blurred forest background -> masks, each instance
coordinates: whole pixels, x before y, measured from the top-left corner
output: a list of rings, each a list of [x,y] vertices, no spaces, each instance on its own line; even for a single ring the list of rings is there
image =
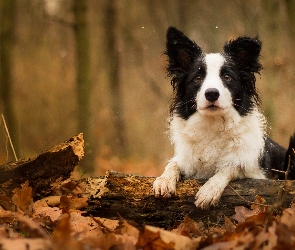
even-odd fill
[[[158,175],[162,172],[166,162],[172,156],[173,151],[166,133],[168,112],[172,89],[165,71],[166,59],[164,55],[166,30],[170,26],[175,26],[183,31],[203,48],[204,52],[221,52],[224,42],[241,35],[259,36],[263,43],[262,56],[263,70],[261,76],[257,76],[257,83],[262,99],[262,108],[269,121],[270,135],[282,145],[287,146],[290,136],[295,130],[295,0],[250,0],[246,1],[240,0],[217,1],[209,0],[98,0],[0,0],[0,113],[4,114],[18,158],[31,157],[69,138],[78,133],[83,132],[86,143],[86,155],[81,170],[97,175],[104,174],[107,169],[146,175]],[[14,159],[4,128],[4,124],[1,118],[0,127],[0,165]]]

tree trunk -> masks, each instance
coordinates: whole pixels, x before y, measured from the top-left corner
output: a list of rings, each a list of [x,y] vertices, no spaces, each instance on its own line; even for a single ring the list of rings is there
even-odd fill
[[[203,210],[198,208],[194,205],[195,195],[200,185],[204,184],[206,180],[188,180],[178,183],[176,196],[168,199],[155,198],[152,192],[152,184],[155,178],[151,177],[142,177],[109,171],[105,177],[99,178],[88,178],[86,181],[87,186],[85,191],[89,205],[85,210],[92,215],[106,218],[117,219],[121,216],[125,219],[133,221],[141,225],[146,224],[166,228],[180,222],[186,215],[196,221],[202,221],[206,223],[217,223],[223,221],[224,216],[230,216],[235,215],[235,206],[244,206],[249,207],[251,204],[243,199],[253,202],[256,195],[262,196],[266,200],[267,204],[271,204],[276,209],[280,208],[281,204],[286,207],[290,205],[294,197],[291,191],[295,189],[295,181],[256,180],[252,179],[245,179],[232,182],[225,190],[217,207],[211,207],[210,210]],[[288,190],[284,191],[288,185]]]
[[[0,1],[0,108],[0,113],[3,112],[14,146],[17,155],[19,155],[19,141],[17,127],[16,116],[13,108],[12,87],[13,84],[12,79],[12,61],[11,63],[14,39],[15,8],[15,0],[11,0],[7,1]]]
[[[85,151],[85,157],[81,163],[82,168],[85,172],[90,173],[94,171],[94,158],[91,122],[90,123],[91,117],[90,104],[92,84],[91,75],[90,43],[89,31],[87,17],[87,7],[86,0],[74,0],[74,7],[73,5],[75,23],[74,26],[74,34],[76,42],[76,73],[77,93],[78,121],[78,131],[83,132],[85,140],[87,143]]]
[[[126,148],[125,130],[123,114],[122,92],[121,85],[122,82],[120,73],[121,69],[121,61],[120,30],[119,9],[120,1],[116,0],[111,0],[106,2],[105,11],[105,42],[107,59],[108,67],[108,76],[110,91],[111,104],[114,128],[114,135],[112,139],[112,143],[111,147],[115,154],[122,157],[126,156],[127,146]]]
[[[10,163],[4,165],[0,165],[0,193],[9,196],[11,196],[14,189],[20,186],[27,181],[29,181],[29,185],[33,188],[34,194],[34,198],[43,197],[50,193],[52,187],[51,185],[59,178],[65,179],[69,178],[71,173],[84,155],[84,144],[83,135],[81,134],[75,136],[63,143],[57,145],[51,149],[40,154],[36,157],[32,159],[23,159],[19,161]]]

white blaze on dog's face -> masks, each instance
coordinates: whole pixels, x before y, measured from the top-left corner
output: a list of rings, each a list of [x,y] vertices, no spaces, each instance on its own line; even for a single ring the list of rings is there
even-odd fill
[[[199,91],[197,94],[196,99],[197,108],[200,113],[206,115],[223,115],[233,105],[231,93],[230,94],[229,90],[225,85],[221,77],[221,70],[225,63],[225,59],[222,55],[218,53],[210,54],[205,55],[204,59],[204,63],[206,68],[206,74]],[[225,79],[230,80],[230,76],[228,74]],[[200,80],[202,78],[197,78]]]

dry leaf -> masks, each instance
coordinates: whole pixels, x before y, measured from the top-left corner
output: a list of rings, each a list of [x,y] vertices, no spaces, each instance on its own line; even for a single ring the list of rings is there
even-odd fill
[[[254,202],[251,206],[252,211],[253,210],[255,210],[259,209],[261,211],[266,212],[268,209],[268,207],[263,205],[266,203],[266,202],[264,198],[258,195],[255,196],[255,200]]]
[[[255,238],[255,244],[253,245],[253,249],[258,249],[269,250],[273,249],[277,246],[277,242],[278,238],[276,234],[276,224],[275,222],[266,230],[264,230],[258,234]]]
[[[234,232],[236,228],[235,224],[226,216],[224,216],[224,219],[226,232]]]
[[[181,235],[186,236],[191,238],[194,237],[198,237],[203,235],[200,230],[197,223],[192,220],[187,216],[185,216],[183,220],[177,228],[172,230],[172,232]]]
[[[82,189],[83,190],[84,189],[83,186],[85,184],[70,180],[65,180],[59,187],[59,189],[56,189],[55,192],[59,194],[69,196],[67,195],[72,195],[76,196],[83,193]]]
[[[243,222],[249,217],[255,215],[259,213],[259,208],[256,207],[256,208],[252,210],[247,208],[243,206],[239,206],[235,207],[235,212],[236,214],[231,217],[236,220],[239,223]]]
[[[60,197],[62,196],[51,196],[41,199],[44,200],[48,206],[52,207],[59,206],[60,204]]]
[[[8,196],[1,194],[0,195],[0,205],[3,209],[8,210],[14,212],[16,211],[16,207],[14,203],[12,202],[11,198],[8,197]]]
[[[60,205],[61,208],[65,208],[69,210],[70,209],[78,210],[82,208],[87,206],[88,205],[87,200],[89,199],[85,198],[81,198],[70,196],[61,196],[60,199],[61,204]]]
[[[121,219],[119,222],[119,226],[118,227],[115,231],[116,232],[118,232],[124,236],[130,237],[128,239],[135,245],[138,239],[139,235],[139,230],[124,220]]]
[[[280,246],[284,246],[286,250],[287,249],[295,249],[295,208],[293,203],[292,207],[287,209],[283,210],[282,216],[280,218],[277,224],[276,231],[277,236],[278,234],[278,245]]]
[[[115,220],[104,218],[97,217],[93,217],[91,216],[98,224],[99,225],[102,227],[107,228],[110,232],[116,230],[114,229],[118,228],[119,224],[119,220]]]
[[[55,229],[52,236],[52,242],[54,246],[54,249],[73,250],[73,249],[78,250],[82,250],[84,249],[82,243],[80,242],[76,239],[71,236],[71,232],[72,232],[71,228],[70,217],[69,215],[65,215],[61,220],[58,225]]]
[[[18,230],[20,230],[25,237],[28,238],[47,238],[45,231],[39,226],[40,225],[30,218],[26,216],[21,215],[17,215],[17,218],[16,218],[18,222],[17,225]]]
[[[14,221],[16,217],[16,214],[15,213],[10,211],[6,211],[2,209],[0,209],[0,223],[10,223]]]
[[[144,229],[143,233],[140,234],[139,239],[137,245],[138,248],[142,248],[144,250],[153,249],[158,250],[163,249],[167,250],[171,249],[178,250],[194,250],[198,248],[202,237],[200,237],[197,239],[191,239],[185,236],[174,234],[176,233],[169,232],[162,229],[150,226],[145,226]]]
[[[14,239],[6,238],[8,239],[2,238],[0,238],[0,241],[1,249],[10,250],[41,250],[39,249],[46,250],[51,250],[53,249],[50,240],[46,239],[39,239],[19,238]]]
[[[255,223],[255,225],[260,226],[265,226],[267,224],[269,217],[270,219],[270,214],[267,212],[259,212],[259,213],[249,217],[247,217],[245,221],[254,221]]]
[[[14,189],[13,192],[12,200],[19,210],[23,212],[28,214],[32,214],[33,208],[32,189],[29,185],[28,181],[26,181],[22,186],[21,190],[20,188],[18,188]]]
[[[58,220],[62,214],[62,210],[57,207],[49,207],[46,202],[45,200],[38,200],[40,201],[36,201],[33,206],[34,213],[33,214],[33,218],[46,218],[46,217],[50,218],[51,222],[54,222]]]
[[[76,239],[92,247],[98,247],[102,249],[126,249],[130,250],[135,249],[135,245],[137,241],[138,237],[139,231],[125,221],[122,221],[118,229],[113,231],[111,228],[103,227],[103,223],[99,219],[91,217],[83,217],[80,213],[74,212],[70,214],[70,218],[72,233]]]

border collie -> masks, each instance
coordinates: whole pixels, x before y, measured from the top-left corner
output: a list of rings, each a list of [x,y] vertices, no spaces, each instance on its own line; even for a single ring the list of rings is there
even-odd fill
[[[232,180],[244,178],[262,179],[271,178],[283,179],[285,174],[279,174],[271,169],[285,171],[290,163],[287,158],[291,157],[291,168],[288,173],[290,179],[295,179],[294,154],[295,136],[291,137],[289,149],[287,150],[269,138],[266,133],[266,119],[259,110],[260,100],[255,85],[255,73],[259,73],[262,67],[259,61],[261,46],[261,41],[256,37],[240,37],[225,44],[223,53],[204,54],[199,46],[174,27],[170,27],[167,33],[166,54],[169,58],[167,70],[174,90],[174,98],[170,110],[171,116],[169,126],[171,140],[174,146],[175,153],[167,165],[163,174],[153,182],[153,190],[156,196],[169,197],[176,194],[176,183],[181,179],[209,179],[200,189],[196,195],[195,205],[204,209],[217,204],[225,188]]]

